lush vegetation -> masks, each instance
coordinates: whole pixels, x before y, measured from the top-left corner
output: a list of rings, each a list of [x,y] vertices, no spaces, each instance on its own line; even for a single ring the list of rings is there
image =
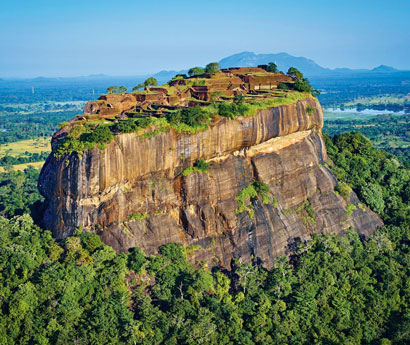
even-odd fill
[[[129,220],[136,220],[141,221],[150,217],[149,216],[147,213],[132,213],[131,215],[130,213]]]
[[[168,122],[172,125],[177,126],[186,125],[193,128],[206,126],[210,119],[212,114],[205,109],[204,109],[199,106],[188,108],[183,108],[175,112],[170,113],[167,117]]]
[[[189,167],[183,170],[182,175],[185,176],[197,172],[203,173],[207,173],[209,168],[209,163],[203,160],[197,160],[192,167]]]
[[[239,214],[243,212],[247,212],[250,218],[252,219],[254,215],[254,207],[253,202],[259,197],[261,197],[263,203],[270,203],[271,201],[270,190],[268,186],[264,182],[255,180],[248,186],[242,189],[239,194],[236,198],[238,205],[235,211],[236,214]]]
[[[205,74],[205,69],[200,67],[194,67],[190,69],[189,68],[188,75],[191,76],[195,76]]]
[[[0,144],[13,142],[21,140],[32,139],[40,137],[51,137],[60,122],[66,121],[71,119],[78,113],[74,111],[63,111],[59,112],[46,112],[40,113],[22,114],[0,115]]]
[[[294,83],[289,85],[284,83],[280,83],[280,85],[278,85],[279,89],[286,89],[290,87],[294,90],[301,92],[306,92],[310,93],[315,96],[317,96],[321,93],[319,91],[313,88],[308,79],[303,76],[302,72],[291,66],[288,70],[287,75],[288,75],[294,79],[296,79]]]
[[[205,66],[205,73],[208,74],[215,74],[219,72],[220,71],[220,67],[218,63],[216,62],[211,62]]]
[[[274,73],[278,72],[278,68],[276,64],[273,62],[269,62],[268,64],[264,65],[258,65],[258,67],[263,69],[268,72]]]
[[[332,169],[339,181],[346,183],[357,193],[360,199],[376,212],[381,215],[383,219],[395,224],[401,224],[401,222],[409,218],[410,213],[410,170],[401,164],[395,156],[389,154],[385,151],[375,149],[370,141],[360,133],[356,132],[337,135],[331,141],[329,136],[325,135],[326,145],[329,155],[336,164]]]
[[[393,115],[381,115],[369,118],[364,118],[360,115],[356,115],[340,119],[332,119],[332,116],[325,116],[325,122],[324,131],[332,136],[338,134],[348,131],[359,131],[369,138],[376,147],[381,148],[396,155],[403,163],[410,162],[410,114],[402,115]]]
[[[37,219],[40,211],[41,211],[41,203],[43,199],[40,195],[37,188],[37,183],[40,171],[30,167],[22,171],[7,171],[0,174],[0,216],[11,217],[28,213]]]
[[[180,244],[169,244],[160,248],[160,255],[148,256],[136,247],[127,254],[118,254],[102,243],[97,235],[84,233],[79,228],[75,235],[59,243],[53,240],[50,233],[35,226],[28,215],[0,220],[0,344],[197,344],[408,344],[410,340],[410,261],[409,170],[399,164],[395,157],[376,149],[362,135],[355,133],[326,138],[329,154],[335,164],[333,169],[341,181],[339,192],[348,195],[352,187],[371,208],[380,212],[386,225],[365,242],[353,231],[342,237],[319,235],[295,248],[291,260],[284,257],[275,260],[271,269],[267,270],[254,263],[246,264],[233,260],[231,271],[215,268],[210,271],[205,262],[193,265],[189,260],[196,247],[183,248]],[[269,187],[255,180],[239,200],[247,207],[258,197],[267,202],[271,199]],[[18,191],[25,189],[10,182],[9,190],[2,194],[1,206],[19,197],[8,192],[13,188]],[[5,217],[29,211],[20,207],[19,211],[2,212]],[[313,209],[306,202],[303,206],[309,216],[314,216]],[[134,214],[131,219],[144,219],[146,214]],[[29,180],[35,181],[32,170]]]
[[[106,93],[109,94],[117,94],[117,93],[121,94],[125,94],[127,92],[127,88],[124,86],[111,86],[107,88]]]
[[[144,89],[151,86],[156,86],[158,85],[158,81],[153,77],[148,77],[143,83],[139,84],[133,88],[133,91],[137,91],[142,88]]]
[[[95,129],[86,124],[87,125],[78,125],[73,127],[69,132],[66,138],[60,141],[56,146],[54,150],[54,155],[58,158],[70,153],[76,152],[78,156],[82,155],[83,151],[94,148],[96,146],[103,148],[105,144],[109,143],[113,140],[114,136],[110,129],[107,125],[100,125]]]
[[[130,344],[135,328],[132,313],[128,306],[130,298],[125,279],[127,271],[127,258],[123,255],[117,256],[113,249],[103,245],[97,235],[87,235],[83,234],[69,238],[59,245],[52,239],[50,232],[42,230],[35,226],[29,216],[25,215],[11,220],[0,218],[0,280],[1,305],[0,312],[0,343],[7,344]]]
[[[248,114],[250,109],[250,106],[246,103],[243,102],[243,97],[240,96],[242,95],[236,95],[234,102],[230,103],[222,103],[218,104],[218,112],[220,116],[227,117],[231,119],[235,119],[238,116],[243,116]]]

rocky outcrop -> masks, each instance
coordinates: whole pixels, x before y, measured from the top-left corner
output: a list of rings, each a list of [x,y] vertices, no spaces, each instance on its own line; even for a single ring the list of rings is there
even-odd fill
[[[180,242],[187,246],[197,244],[201,246],[194,254],[194,260],[207,260],[210,265],[221,265],[229,267],[232,257],[239,257],[245,262],[255,259],[269,267],[276,256],[289,253],[295,241],[307,240],[315,233],[342,233],[350,227],[367,236],[382,224],[378,216],[360,204],[354,193],[346,200],[335,192],[336,180],[328,166],[328,160],[320,130],[323,124],[322,110],[316,99],[310,98],[295,103],[259,111],[255,116],[240,117],[235,120],[217,117],[208,129],[194,134],[178,133],[172,130],[149,138],[140,137],[135,134],[119,134],[114,141],[103,149],[94,148],[85,152],[80,159],[75,153],[59,160],[50,155],[41,173],[39,187],[46,200],[47,208],[44,217],[44,225],[53,231],[55,238],[66,238],[78,227],[98,232],[104,241],[118,251],[126,251],[132,247],[140,247],[147,253],[155,253],[160,245],[171,242]],[[254,211],[253,218],[246,211],[238,214],[237,195],[255,180],[265,182],[270,188],[269,202],[260,196],[249,201]],[[208,172],[195,172],[183,177],[182,171],[200,159],[209,162]],[[345,210],[348,203],[357,206],[351,215]]]

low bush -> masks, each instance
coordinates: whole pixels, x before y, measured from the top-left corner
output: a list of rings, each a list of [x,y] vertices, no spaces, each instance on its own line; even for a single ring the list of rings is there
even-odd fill
[[[142,128],[147,128],[151,123],[152,122],[150,117],[141,117],[143,118],[138,118],[136,121],[137,125]]]
[[[205,123],[207,123],[210,119],[210,114],[204,109],[199,106],[197,106],[190,108],[184,108],[182,109],[167,115],[167,120],[171,125],[178,126],[184,124],[194,128],[200,126]]]
[[[336,187],[336,191],[346,200],[350,197],[350,194],[352,190],[350,186],[347,184],[342,182],[338,182],[338,183]]]
[[[56,158],[60,158],[65,155],[76,152],[79,157],[81,157],[82,153],[86,150],[94,148],[97,145],[104,145],[109,143],[113,140],[114,136],[110,129],[107,125],[100,125],[95,129],[91,130],[87,127],[83,126],[76,126],[68,133],[67,137],[59,142],[56,146],[53,151]]]
[[[241,190],[239,194],[235,199],[237,201],[238,205],[237,209],[235,210],[235,214],[239,214],[246,211],[248,212],[250,219],[252,219],[254,214],[254,209],[252,203],[252,199],[256,199],[260,195],[264,204],[267,204],[271,202],[270,197],[269,199],[270,190],[268,185],[261,181],[253,181],[252,184]]]
[[[143,268],[147,261],[144,254],[140,248],[136,247],[137,248],[131,248],[129,251],[128,257],[128,261],[127,265],[129,269],[130,269],[137,273],[141,273],[142,268]]]
[[[289,88],[287,84],[282,82],[279,82],[277,86],[277,89],[282,90],[288,90]]]
[[[310,116],[311,116],[315,110],[316,109],[312,106],[308,106],[306,107],[306,111],[309,117]]]
[[[124,120],[120,121],[113,126],[113,130],[122,133],[128,133],[137,131],[139,128],[135,120],[131,119],[126,119],[128,120]]]
[[[234,102],[232,103],[222,103],[218,105],[218,112],[220,116],[226,117],[231,119],[235,119],[238,116],[243,116],[248,114],[250,108],[248,104],[241,102]]]
[[[86,135],[86,141],[93,143],[104,144],[110,143],[113,140],[114,136],[110,129],[107,125],[100,125],[94,130],[90,133],[86,133],[81,136],[80,139],[84,136]]]
[[[348,204],[346,207],[345,215],[347,219],[348,218],[352,215],[354,210],[356,210],[357,207],[353,204]]]
[[[149,216],[147,213],[133,213],[129,215],[129,220],[136,220],[141,221],[150,217]]]
[[[189,167],[185,169],[182,173],[183,176],[186,176],[192,173],[196,172],[200,172],[207,173],[208,169],[209,169],[209,165],[206,161],[202,160],[197,160],[199,161],[195,162],[193,167]]]

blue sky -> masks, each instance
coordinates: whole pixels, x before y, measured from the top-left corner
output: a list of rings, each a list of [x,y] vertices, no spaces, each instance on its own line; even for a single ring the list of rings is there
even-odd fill
[[[164,69],[182,69],[196,65],[202,65],[242,51],[253,51],[257,53],[271,53],[286,52],[293,55],[308,57],[325,67],[369,68],[384,64],[403,69],[410,69],[410,1],[348,0],[291,0],[249,1],[235,0],[178,1],[78,0],[2,0],[0,4],[0,77],[73,76],[101,73],[112,75],[129,75],[148,74]]]

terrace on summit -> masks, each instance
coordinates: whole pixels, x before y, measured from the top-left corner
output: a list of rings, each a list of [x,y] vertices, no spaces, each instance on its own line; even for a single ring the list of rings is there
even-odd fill
[[[294,82],[293,78],[280,72],[276,73],[271,73],[257,67],[238,67],[223,69],[215,74],[206,74],[189,77],[177,77],[162,86],[148,87],[144,90],[131,93],[102,95],[97,101],[88,102],[85,107],[83,115],[76,117],[73,121],[96,120],[114,121],[118,119],[146,116],[161,116],[177,109],[197,106],[206,106],[216,102],[231,102],[236,95],[242,95],[244,102],[283,96],[283,91],[277,90],[278,83],[290,84]]]

